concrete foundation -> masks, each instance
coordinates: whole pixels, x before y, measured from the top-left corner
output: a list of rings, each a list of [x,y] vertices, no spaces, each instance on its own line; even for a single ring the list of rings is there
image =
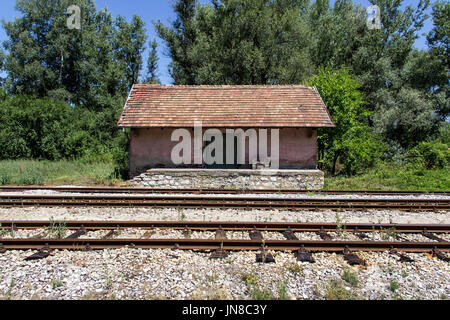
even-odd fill
[[[319,170],[301,170],[281,169],[277,170],[265,169],[258,170],[242,169],[151,169],[129,181],[130,186],[142,187],[165,188],[181,189],[186,188],[219,189],[288,189],[311,190],[318,190],[323,188],[324,180],[324,173]]]

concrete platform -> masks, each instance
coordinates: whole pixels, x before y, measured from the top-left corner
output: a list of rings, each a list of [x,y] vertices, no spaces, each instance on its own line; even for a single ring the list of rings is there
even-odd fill
[[[180,189],[185,188],[221,189],[288,189],[319,190],[323,188],[324,180],[324,173],[319,170],[267,169],[259,169],[255,170],[249,169],[151,169],[129,181],[130,186]]]

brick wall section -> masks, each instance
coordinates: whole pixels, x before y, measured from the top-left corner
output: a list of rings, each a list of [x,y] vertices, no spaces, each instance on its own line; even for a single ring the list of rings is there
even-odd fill
[[[156,168],[175,168],[184,166],[175,166],[171,160],[171,152],[173,148],[178,142],[171,142],[171,135],[174,129],[166,128],[153,128],[149,129],[131,129],[130,154],[130,173],[132,177],[142,173],[149,169]],[[284,128],[279,130],[279,156],[280,160],[279,169],[317,169],[317,129],[309,128]],[[268,149],[270,154],[270,129],[268,129]],[[246,148],[247,155],[246,162],[248,165],[248,144]],[[187,129],[191,131],[193,137],[193,129]],[[193,164],[189,167],[196,167]]]

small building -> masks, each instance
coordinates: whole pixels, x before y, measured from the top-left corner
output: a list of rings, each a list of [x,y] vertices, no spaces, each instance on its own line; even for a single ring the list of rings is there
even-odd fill
[[[277,168],[272,168],[280,172],[284,170],[317,170],[317,129],[334,127],[333,122],[316,88],[299,85],[273,85],[181,86],[170,85],[136,84],[132,88],[118,123],[119,128],[130,128],[130,176],[134,177],[151,170],[171,170],[178,173],[182,170],[216,170],[213,172],[226,172],[226,170],[250,170],[267,166],[266,159],[261,159],[262,138],[267,137],[267,159],[274,156],[273,145],[277,144]],[[198,137],[195,127],[201,125],[200,134],[203,138],[200,145],[192,143],[192,149],[181,152],[193,161],[174,162],[174,150],[180,142],[178,134],[174,140],[174,130],[183,129],[194,137]],[[196,151],[203,152],[210,142],[219,139],[223,145],[223,154],[213,151],[216,161],[212,163],[198,160],[198,152],[196,159]],[[226,135],[229,130],[244,132],[244,145],[239,147],[236,139],[233,148]],[[251,138],[255,136],[255,131],[258,139],[257,158],[250,149]],[[214,129],[215,139],[206,139],[203,135],[208,129]],[[245,152],[245,161],[239,156],[240,151]],[[220,131],[223,135],[223,139],[217,136]]]

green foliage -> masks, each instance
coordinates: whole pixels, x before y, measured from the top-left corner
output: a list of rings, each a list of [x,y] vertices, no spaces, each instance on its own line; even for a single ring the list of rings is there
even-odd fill
[[[12,21],[3,23],[8,39],[3,44],[8,53],[3,67],[8,73],[6,87],[11,94],[20,94],[35,95],[40,98],[48,97],[93,110],[99,110],[110,107],[104,104],[104,99],[110,98],[119,99],[126,96],[132,84],[137,82],[139,73],[142,67],[142,54],[146,39],[144,22],[135,15],[130,23],[120,16],[114,19],[107,10],[97,11],[93,0],[51,0],[43,2],[36,0],[17,0],[16,9],[23,15]],[[81,30],[66,28],[67,18],[66,9],[71,5],[78,5],[81,10]]]
[[[69,161],[65,160],[57,161],[15,160],[13,161],[9,160],[7,161],[0,161],[0,185],[30,185],[53,184],[62,184],[66,185],[70,184],[79,185],[92,185],[96,184],[109,185],[113,184],[118,181],[119,177],[116,172],[116,165],[112,163],[106,163],[102,162],[94,163],[87,163],[79,160],[75,161]]]
[[[364,174],[350,177],[341,176],[339,177],[326,177],[324,187],[327,190],[421,190],[425,191],[430,190],[437,190],[446,191],[450,189],[450,168],[438,169],[433,169],[429,170],[404,163],[401,164],[389,162],[390,163],[378,163],[372,168],[366,170]]]
[[[439,169],[447,168],[450,162],[450,148],[448,144],[436,140],[434,141],[426,142],[422,142],[408,152],[408,160],[412,163],[423,167],[427,169]]]
[[[151,50],[147,61],[147,75],[144,81],[144,83],[156,84],[160,83],[160,81],[157,74],[158,74],[158,61],[159,59],[157,55],[157,50],[158,44],[155,38],[153,41],[149,43],[150,45]]]
[[[173,5],[177,17],[170,27],[166,26],[159,22],[154,25],[158,34],[167,44],[171,58],[170,72],[176,84],[270,84],[297,83],[309,77],[314,70],[308,51],[311,41],[310,32],[307,27],[307,17],[303,14],[307,6],[306,1],[232,0],[216,0],[206,4],[201,4],[195,0],[180,0]]]
[[[342,279],[353,286],[357,286],[359,281],[358,282],[358,277],[356,273],[351,272],[349,269],[345,269],[342,276]]]
[[[415,5],[403,6],[402,0],[370,0],[381,9],[381,30],[368,30],[365,9],[352,0],[335,1],[332,6],[328,0],[213,0],[207,3],[196,0],[178,0],[173,3],[175,19],[168,27],[159,21],[154,24],[156,31],[167,47],[171,61],[169,70],[175,84],[297,84],[305,82],[318,88],[337,127],[319,131],[319,161],[321,168],[333,174],[353,175],[376,165],[378,157],[407,165],[395,175],[393,169],[384,167],[379,173],[370,172],[359,180],[336,180],[338,184],[365,184],[367,177],[374,177],[381,186],[388,181],[398,188],[407,188],[400,178],[419,188],[444,188],[449,182],[441,176],[448,171],[448,118],[450,107],[448,79],[449,69],[448,39],[449,5],[447,1],[436,0],[432,8],[433,29],[427,35],[428,50],[415,50],[414,45],[425,22],[430,0],[421,0]],[[128,132],[122,133],[115,126],[132,83],[138,83],[143,64],[142,54],[147,40],[145,26],[141,18],[135,15],[129,23],[122,17],[113,17],[107,9],[97,10],[93,0],[17,0],[16,7],[20,14],[15,20],[3,23],[7,38],[0,53],[0,70],[8,73],[0,83],[8,92],[0,91],[0,159],[24,159],[75,160],[79,163],[114,163],[115,167],[109,178],[99,175],[96,179],[102,183],[117,177],[126,177],[128,169]],[[143,82],[157,83],[157,42],[153,39]],[[66,8],[73,3],[81,8],[81,30],[68,30]],[[23,183],[40,183],[43,177],[23,172]],[[12,183],[17,180],[15,176],[0,172],[0,183]],[[425,182],[425,177],[439,180]]]
[[[368,119],[370,112],[366,109],[362,94],[359,90],[360,86],[345,69],[334,71],[327,68],[319,71],[318,75],[308,81],[308,85],[315,86],[318,90],[328,109],[336,127],[332,129],[319,130],[319,157],[323,167],[333,174],[337,173],[337,166],[339,160],[343,167],[342,172],[346,174],[353,174],[362,169],[373,165],[380,153],[382,144],[376,136],[372,133],[368,124]]]
[[[325,294],[324,293],[324,298],[327,300],[357,300],[358,296],[350,291],[347,290],[340,285],[337,281],[333,280],[331,280],[327,286]]]
[[[32,97],[24,96],[17,96],[0,103],[0,159],[40,158],[54,160],[60,159],[64,156],[64,151],[62,147],[64,139],[71,132],[73,110],[67,104],[46,99],[36,99]]]
[[[395,293],[399,288],[400,287],[398,283],[394,280],[391,280],[390,283],[389,287],[391,291]]]

